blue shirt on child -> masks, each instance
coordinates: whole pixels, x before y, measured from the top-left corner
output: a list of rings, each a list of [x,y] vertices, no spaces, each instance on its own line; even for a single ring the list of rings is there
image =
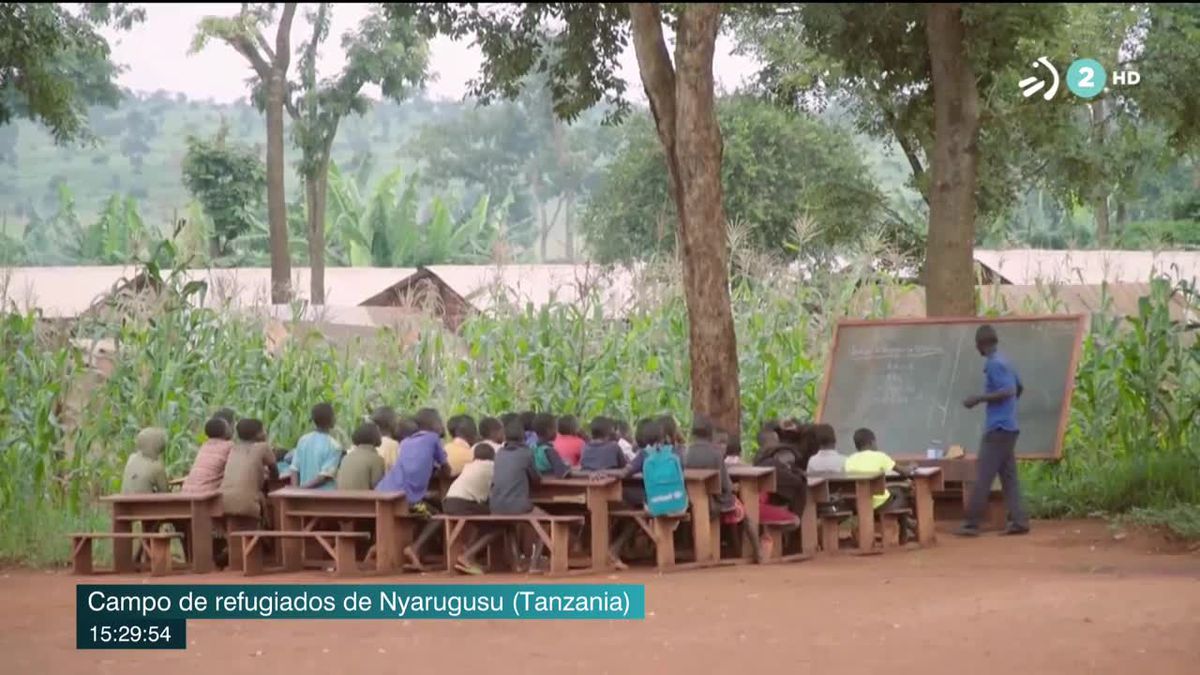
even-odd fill
[[[313,431],[304,435],[298,442],[290,463],[290,470],[298,475],[299,485],[305,485],[320,475],[326,476],[331,479],[321,484],[318,489],[333,490],[336,486],[335,480],[342,453],[336,441],[327,433],[320,431]]]
[[[1019,431],[1016,412],[1018,399],[1015,394],[1020,379],[1008,358],[998,351],[994,351],[986,359],[984,368],[985,378],[985,393],[989,394],[1012,389],[1013,395],[998,401],[989,401],[986,406],[985,432],[1000,430],[1014,432]]]
[[[410,506],[423,500],[428,490],[429,482],[435,468],[447,463],[447,456],[440,436],[430,431],[419,431],[401,441],[397,462],[375,488],[380,491],[403,491]]]

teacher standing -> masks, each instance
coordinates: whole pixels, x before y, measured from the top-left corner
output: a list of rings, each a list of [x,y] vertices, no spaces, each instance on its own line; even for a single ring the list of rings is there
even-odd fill
[[[977,349],[985,359],[985,394],[967,397],[962,404],[969,409],[986,402],[985,426],[977,463],[977,477],[969,498],[965,521],[955,533],[961,536],[978,536],[980,522],[983,516],[994,479],[999,475],[1009,520],[1004,534],[1017,535],[1029,533],[1029,522],[1021,504],[1015,449],[1019,431],[1017,420],[1017,401],[1023,391],[1021,380],[1008,358],[998,350],[998,337],[992,325],[983,325],[976,332],[975,340]]]

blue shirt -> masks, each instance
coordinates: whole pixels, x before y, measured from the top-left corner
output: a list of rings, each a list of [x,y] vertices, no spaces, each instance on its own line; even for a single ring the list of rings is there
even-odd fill
[[[313,431],[304,435],[297,444],[290,465],[290,470],[298,475],[300,487],[305,485],[320,475],[331,478],[317,488],[331,490],[336,488],[335,480],[342,453],[337,443],[328,433]]]
[[[403,491],[410,506],[423,500],[428,490],[429,483],[435,468],[447,464],[447,456],[440,436],[430,431],[419,431],[401,442],[397,462],[378,484],[375,490],[382,491]]]
[[[538,445],[539,439],[536,433],[528,430],[525,434],[525,442],[526,446],[532,449]]]
[[[1020,379],[1010,361],[997,350],[986,358],[984,369],[985,377],[985,393],[989,394],[1006,390],[1013,390],[1013,395],[998,401],[989,401],[986,405],[985,432],[1000,430],[1015,432],[1019,431],[1017,420],[1017,399],[1015,392],[1019,385]]]

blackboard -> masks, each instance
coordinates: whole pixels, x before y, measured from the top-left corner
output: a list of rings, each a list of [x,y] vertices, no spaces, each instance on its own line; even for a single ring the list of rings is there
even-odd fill
[[[852,434],[858,427],[870,427],[879,439],[880,449],[896,457],[923,457],[932,441],[940,441],[943,449],[959,444],[969,457],[976,455],[983,432],[985,403],[968,410],[961,405],[967,396],[984,393],[983,359],[975,348],[974,335],[980,324],[992,324],[1000,338],[999,348],[1015,366],[1025,388],[1017,409],[1020,432],[1016,455],[1022,458],[1059,459],[1085,324],[1085,316],[1067,316],[960,319],[913,319],[889,321],[842,321],[836,326],[831,353],[827,363],[818,420],[834,425],[841,453],[854,452]]]

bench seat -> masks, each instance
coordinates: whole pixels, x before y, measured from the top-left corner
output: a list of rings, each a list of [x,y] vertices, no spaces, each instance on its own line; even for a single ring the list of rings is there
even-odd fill
[[[182,539],[183,534],[175,532],[143,532],[139,533],[127,532],[89,532],[68,534],[72,540],[72,563],[73,573],[77,575],[90,575],[95,573],[93,562],[93,540],[98,539],[120,539],[125,540],[138,539],[148,543],[151,576],[161,576],[169,573],[171,564],[170,547],[171,540]]]
[[[690,521],[690,514],[686,512],[678,514],[673,514],[654,516],[648,513],[644,509],[626,508],[621,508],[609,511],[610,518],[628,518],[633,520],[649,538],[655,547],[656,569],[661,572],[672,570],[677,565],[674,537],[675,532],[681,522]]]
[[[241,542],[242,567],[245,577],[264,573],[262,548],[258,544],[265,539],[314,539],[335,560],[335,574],[339,576],[348,576],[357,573],[358,569],[355,551],[355,542],[369,539],[370,535],[364,532],[318,531],[311,530],[301,531],[246,530],[228,533],[231,538],[238,538]]]
[[[503,524],[529,524],[550,554],[550,575],[566,575],[569,569],[569,557],[570,529],[572,525],[583,524],[584,516],[558,515],[542,513],[520,514],[453,515],[447,514],[436,515],[433,519],[445,522],[446,558],[447,572],[455,572],[455,566],[465,547],[462,536],[468,524],[498,523]],[[546,531],[545,524],[549,524],[550,530]]]

